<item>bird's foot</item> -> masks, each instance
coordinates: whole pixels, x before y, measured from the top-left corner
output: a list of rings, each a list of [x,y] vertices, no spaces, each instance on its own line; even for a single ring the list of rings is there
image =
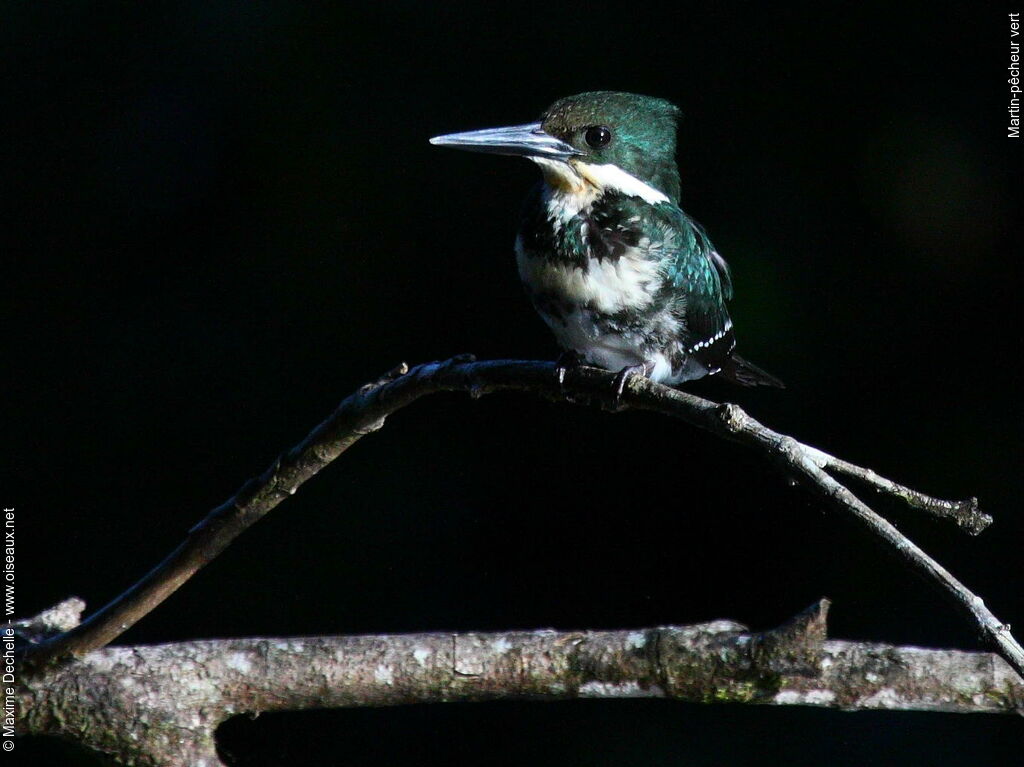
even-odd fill
[[[555,376],[560,390],[564,390],[564,385],[565,377],[569,369],[580,367],[583,363],[583,358],[574,350],[568,350],[561,353],[555,363]]]
[[[613,380],[613,389],[614,395],[612,404],[615,410],[621,409],[622,405],[622,397],[627,383],[632,377],[637,375],[646,377],[649,371],[646,365],[643,363],[624,367],[618,372]]]

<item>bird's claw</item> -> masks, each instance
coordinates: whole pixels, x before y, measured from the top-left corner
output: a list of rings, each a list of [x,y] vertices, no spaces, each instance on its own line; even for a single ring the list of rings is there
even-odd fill
[[[624,367],[618,372],[613,380],[613,406],[618,410],[622,405],[622,399],[627,382],[635,375],[647,376],[647,367],[643,364],[638,364]]]
[[[578,353],[574,350],[563,351],[555,363],[555,376],[560,390],[564,390],[565,377],[569,369],[577,367],[582,364],[582,359]]]

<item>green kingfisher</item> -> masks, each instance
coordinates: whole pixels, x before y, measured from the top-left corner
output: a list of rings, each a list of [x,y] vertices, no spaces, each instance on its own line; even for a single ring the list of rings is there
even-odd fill
[[[558,100],[534,123],[437,136],[430,143],[466,150],[527,157],[539,166],[543,177],[528,198],[515,247],[519,273],[531,301],[566,353],[561,357],[620,372],[617,382],[619,394],[628,375],[642,374],[657,382],[673,385],[715,374],[743,385],[782,385],[779,380],[736,355],[733,325],[724,302],[733,296],[729,269],[700,226],[679,208],[680,178],[674,155],[678,107],[662,99],[626,93],[604,91],[583,93]],[[565,362],[559,362],[559,380],[564,376]]]

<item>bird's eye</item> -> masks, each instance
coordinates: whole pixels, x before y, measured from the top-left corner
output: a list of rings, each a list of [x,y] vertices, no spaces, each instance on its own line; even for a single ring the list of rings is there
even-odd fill
[[[597,149],[603,148],[611,142],[612,134],[611,130],[606,126],[592,126],[586,130],[584,137],[587,144],[591,147]]]

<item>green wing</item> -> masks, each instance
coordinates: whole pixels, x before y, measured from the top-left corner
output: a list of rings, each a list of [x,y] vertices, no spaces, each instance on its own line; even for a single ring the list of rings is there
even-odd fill
[[[658,210],[674,236],[666,239],[666,245],[673,243],[664,255],[666,290],[671,290],[685,328],[685,341],[692,354],[711,369],[720,367],[735,346],[732,325],[725,303],[732,295],[732,282],[726,262],[716,251],[701,227],[675,206],[661,205]]]
[[[735,344],[725,301],[732,297],[732,284],[727,263],[715,250],[702,228],[675,205],[665,203],[653,206],[635,198],[622,198],[607,206],[591,218],[591,243],[598,258],[620,258],[627,249],[641,250],[646,258],[659,262],[664,280],[654,303],[671,311],[681,321],[680,339],[687,355],[695,357],[712,372],[718,369],[731,352]]]

